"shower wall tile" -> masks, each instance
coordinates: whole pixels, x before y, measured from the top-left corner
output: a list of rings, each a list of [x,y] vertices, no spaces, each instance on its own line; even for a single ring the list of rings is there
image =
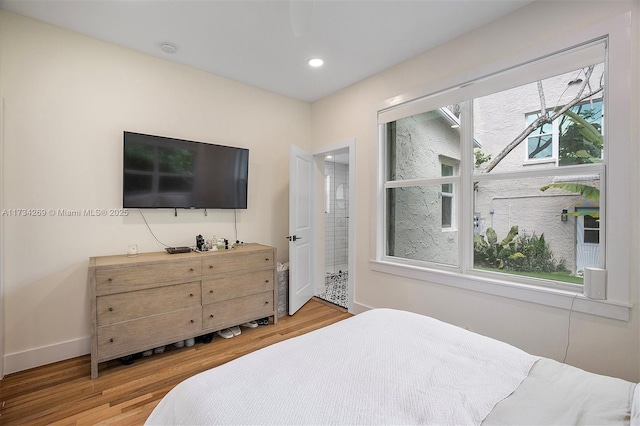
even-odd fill
[[[328,271],[337,267],[346,269],[348,254],[348,202],[349,198],[348,183],[348,165],[337,163],[336,164],[325,162],[325,176],[330,174],[331,180],[328,209],[325,209],[325,265]],[[345,189],[344,194],[344,206],[338,206],[336,202],[336,190],[342,183]]]

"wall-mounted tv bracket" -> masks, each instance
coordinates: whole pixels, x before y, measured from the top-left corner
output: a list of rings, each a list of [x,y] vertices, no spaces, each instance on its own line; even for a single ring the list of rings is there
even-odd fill
[[[204,210],[204,216],[208,216],[208,212],[206,208],[202,210]],[[174,216],[177,217],[177,208],[174,208]]]

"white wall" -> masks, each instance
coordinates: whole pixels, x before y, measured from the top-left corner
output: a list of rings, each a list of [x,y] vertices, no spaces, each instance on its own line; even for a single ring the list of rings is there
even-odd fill
[[[4,199],[4,209],[117,209],[121,207],[122,163],[122,134],[123,130],[250,148],[248,209],[238,211],[238,238],[246,242],[257,242],[277,246],[279,260],[288,259],[288,168],[289,144],[310,148],[310,105],[180,65],[125,49],[0,10],[0,97],[4,97]],[[88,353],[90,335],[87,266],[89,256],[125,253],[128,244],[137,243],[140,251],[156,251],[164,248],[153,239],[137,209],[125,217],[26,217],[4,216],[4,293],[5,373]],[[172,210],[143,211],[157,238],[169,245],[194,245],[197,233],[235,238],[232,211],[209,211],[206,218],[202,211],[181,210],[175,218]]]
[[[369,260],[374,258],[375,236],[374,229],[376,194],[376,172],[377,138],[376,113],[384,100],[406,93],[415,92],[452,76],[480,68],[521,51],[632,10],[633,40],[633,117],[639,117],[638,104],[639,83],[638,62],[639,42],[638,31],[640,2],[636,1],[537,2],[512,14],[317,102],[312,107],[312,135],[315,149],[346,137],[355,137],[358,141],[356,157],[358,192],[350,194],[356,198],[356,272],[355,305],[363,309],[367,307],[394,307],[423,313],[508,342],[533,353],[561,360],[566,349],[569,312],[565,310],[371,271]],[[630,291],[633,308],[629,322],[608,319],[574,312],[571,317],[571,342],[567,362],[588,370],[636,381],[640,380],[640,337],[638,299],[640,277],[637,261],[630,269]],[[640,257],[637,220],[630,219],[628,228],[633,240],[631,247],[613,247],[614,250],[629,251],[632,260]],[[638,212],[640,189],[638,171],[636,167],[629,178],[632,212]],[[629,155],[638,162],[638,121],[634,121],[632,133],[636,143]]]
[[[3,275],[4,268],[3,264],[4,242],[4,221],[1,215],[0,218],[0,355],[4,355],[4,323],[4,284]],[[3,193],[4,179],[2,159],[3,157],[3,100],[0,93],[0,212],[3,208]],[[4,362],[0,362],[0,380],[3,378],[5,373]]]

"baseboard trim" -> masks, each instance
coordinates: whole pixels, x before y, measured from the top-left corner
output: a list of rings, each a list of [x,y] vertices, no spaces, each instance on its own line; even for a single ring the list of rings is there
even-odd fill
[[[375,308],[359,303],[354,301],[350,313],[355,314],[359,314]]]
[[[38,367],[60,361],[85,355],[90,353],[91,341],[91,337],[86,337],[32,349],[25,351],[6,354],[4,358],[4,371],[5,375]]]
[[[85,355],[90,353],[91,341],[91,337],[86,337],[32,349],[25,351],[6,354],[4,358],[4,371],[5,375],[18,372],[69,359]],[[364,304],[353,302],[351,313],[358,314],[365,312],[373,308]]]

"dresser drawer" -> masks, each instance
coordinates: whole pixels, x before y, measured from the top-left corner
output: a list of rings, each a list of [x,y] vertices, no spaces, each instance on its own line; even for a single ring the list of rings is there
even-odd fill
[[[203,317],[203,329],[205,332],[218,330],[252,320],[269,316],[274,314],[273,291],[261,293],[216,303],[205,305],[202,307]]]
[[[98,269],[95,274],[96,280],[96,296],[154,287],[163,282],[198,280],[201,274],[201,260],[186,260],[188,261],[168,262],[160,262],[151,264],[139,265],[130,267]]]
[[[233,255],[224,254],[217,256],[212,256],[203,260],[202,267],[202,275],[208,275],[260,268],[271,268],[275,265],[274,250],[263,250],[259,251],[246,253],[233,253]]]
[[[200,281],[182,284],[108,295],[97,297],[97,326],[102,326],[144,317],[180,310],[201,305],[201,286]]]
[[[202,303],[205,304],[217,302],[269,291],[274,289],[274,278],[273,269],[265,270],[229,275],[203,280],[202,285]]]
[[[138,352],[199,335],[202,329],[202,311],[200,307],[196,307],[154,316],[123,322],[97,328],[98,362]]]

